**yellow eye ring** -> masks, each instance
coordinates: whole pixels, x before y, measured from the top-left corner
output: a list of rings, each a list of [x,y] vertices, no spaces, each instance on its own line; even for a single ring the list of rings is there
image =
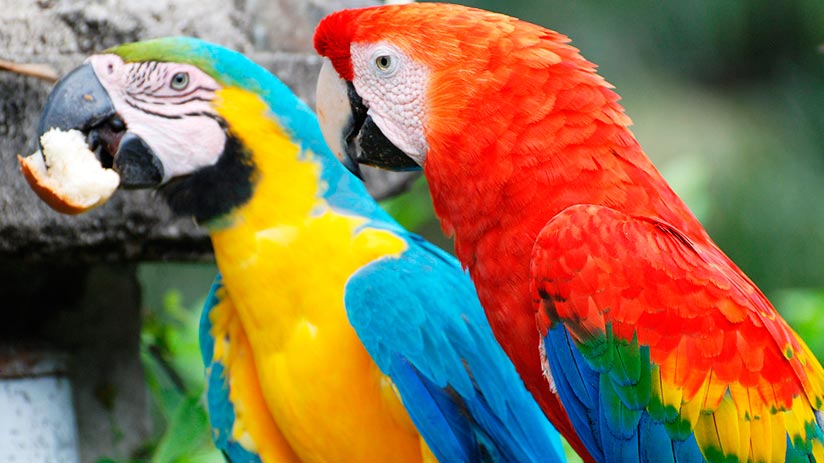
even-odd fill
[[[184,72],[180,72],[175,74],[172,78],[170,82],[170,87],[175,90],[181,90],[185,89],[188,85],[189,81],[189,77],[188,73]]]

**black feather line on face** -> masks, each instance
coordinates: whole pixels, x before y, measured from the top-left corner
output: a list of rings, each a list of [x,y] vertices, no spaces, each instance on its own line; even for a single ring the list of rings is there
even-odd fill
[[[253,192],[253,177],[255,169],[250,154],[236,138],[227,133],[227,138],[224,150],[216,164],[201,168],[189,175],[172,179],[158,190],[176,214],[184,216],[192,216],[201,224],[207,223],[224,216],[250,200]]]

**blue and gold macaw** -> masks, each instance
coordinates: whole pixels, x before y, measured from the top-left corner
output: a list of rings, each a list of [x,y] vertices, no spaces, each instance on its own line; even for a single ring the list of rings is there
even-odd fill
[[[209,231],[220,271],[202,317],[201,343],[208,376],[207,402],[216,443],[231,461],[389,462],[556,461],[563,459],[559,438],[530,395],[492,334],[468,277],[452,257],[399,226],[369,197],[362,183],[337,162],[324,143],[315,115],[283,83],[239,53],[192,38],[170,38],[123,45],[92,57],[57,84],[44,110],[40,133],[53,126],[83,130],[105,164],[114,165],[125,188],[157,188],[176,213],[192,216]]]

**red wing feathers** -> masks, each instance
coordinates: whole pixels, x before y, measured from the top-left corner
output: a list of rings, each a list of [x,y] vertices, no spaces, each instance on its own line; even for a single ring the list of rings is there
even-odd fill
[[[537,239],[531,264],[533,292],[538,298],[538,322],[543,337],[557,322],[565,326],[578,346],[602,338],[610,331],[614,337],[629,342],[636,336],[639,345],[649,347],[650,360],[660,375],[659,398],[664,405],[674,407],[691,426],[703,450],[699,414],[737,418],[738,422],[764,417],[773,423],[773,430],[783,436],[785,429],[793,437],[811,438],[805,427],[815,422],[813,411],[821,408],[824,372],[805,344],[784,321],[754,284],[712,243],[693,243],[688,237],[666,223],[649,218],[633,217],[603,206],[578,205],[565,209],[548,223]],[[736,407],[737,415],[720,409],[724,398]],[[776,427],[779,414],[785,426]]]

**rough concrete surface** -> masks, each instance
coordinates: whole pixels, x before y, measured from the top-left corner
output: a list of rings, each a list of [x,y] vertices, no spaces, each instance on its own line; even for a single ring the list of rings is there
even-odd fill
[[[43,351],[33,353],[30,349],[0,349],[0,405],[0,457],[0,461],[20,463],[56,460],[67,463],[78,462],[78,448],[71,385],[66,375],[65,356],[58,353]]]
[[[279,0],[274,1],[251,0],[247,1],[157,0],[152,2],[106,1],[49,1],[23,2],[0,0],[0,59],[50,64],[62,74],[80,63],[89,54],[123,42],[168,35],[194,35],[242,51],[275,73],[302,98],[313,106],[315,81],[320,60],[311,50],[311,34],[317,21],[334,8],[369,3],[364,1]],[[0,259],[34,261],[100,261],[209,258],[210,252],[208,240],[189,218],[174,218],[164,204],[148,191],[120,191],[104,206],[80,216],[62,216],[53,212],[30,191],[18,171],[16,154],[30,154],[35,148],[35,130],[42,105],[52,84],[10,73],[0,73]],[[372,191],[380,196],[406,182],[409,174],[389,175],[370,172],[368,176],[373,186]]]

